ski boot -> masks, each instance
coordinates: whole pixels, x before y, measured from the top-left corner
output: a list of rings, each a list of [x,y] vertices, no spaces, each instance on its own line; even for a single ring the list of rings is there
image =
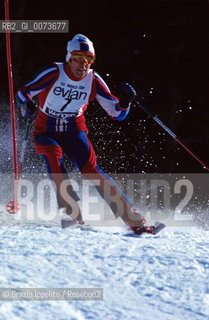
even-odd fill
[[[79,205],[77,203],[78,215],[77,213],[75,219],[73,216],[72,207],[70,206],[66,207],[66,211],[65,212],[75,223],[83,225],[84,223],[81,212]]]
[[[143,233],[148,233],[155,234],[155,227],[153,226],[147,226],[145,218],[143,218],[140,222],[140,226],[132,227],[131,228],[134,233],[134,234],[139,235],[141,235]]]

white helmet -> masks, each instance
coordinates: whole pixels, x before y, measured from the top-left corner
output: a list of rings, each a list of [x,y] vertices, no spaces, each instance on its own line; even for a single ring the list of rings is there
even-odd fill
[[[71,55],[72,52],[75,51],[89,52],[95,55],[95,52],[92,41],[91,41],[85,36],[81,34],[76,34],[73,38],[72,40],[68,41],[67,46],[67,50],[66,61],[68,61],[70,59]]]

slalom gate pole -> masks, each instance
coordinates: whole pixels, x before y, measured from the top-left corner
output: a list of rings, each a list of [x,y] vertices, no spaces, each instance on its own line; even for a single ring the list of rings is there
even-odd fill
[[[18,190],[18,183],[21,175],[22,169],[23,164],[26,150],[27,145],[27,141],[32,120],[31,119],[27,119],[25,132],[24,139],[22,146],[22,148],[20,158],[18,174],[18,178],[16,181],[15,179],[16,187]],[[20,208],[20,206],[17,201],[15,204],[15,201],[10,201],[6,206],[7,211],[11,214],[15,214]]]
[[[150,118],[151,118],[161,126],[174,140],[178,143],[200,163],[203,167],[205,169],[209,172],[209,167],[202,162],[181,140],[180,141],[176,134],[171,131],[157,116],[153,116],[144,106],[142,106],[138,100],[134,100],[145,113],[147,113]]]
[[[10,102],[11,118],[12,128],[13,148],[14,171],[14,201],[10,202],[11,206],[15,212],[9,212],[9,204],[6,206],[9,213],[15,213],[18,209],[18,175],[17,154],[17,141],[16,137],[15,118],[15,111],[14,96],[13,81],[12,64],[11,55],[10,34],[9,30],[7,30],[6,33],[6,40],[7,58],[8,74],[9,86]],[[5,0],[5,18],[6,22],[9,22],[9,0]]]
[[[27,143],[28,136],[31,123],[31,119],[27,119],[25,133],[24,139],[22,147],[20,159],[19,166],[18,176],[20,177],[22,170],[23,163],[25,155]]]

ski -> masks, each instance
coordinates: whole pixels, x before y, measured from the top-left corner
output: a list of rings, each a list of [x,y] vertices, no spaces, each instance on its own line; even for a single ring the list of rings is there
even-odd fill
[[[154,229],[154,234],[156,234],[160,232],[160,231],[166,227],[166,225],[162,223],[157,221],[155,224]]]
[[[76,229],[87,230],[91,228],[90,225],[83,223],[85,224],[82,224],[73,220],[72,220],[68,218],[62,218],[61,221],[61,225],[62,229]]]
[[[80,225],[76,222],[72,220],[68,219],[61,219],[61,227],[64,229],[68,228],[72,229],[79,228]]]

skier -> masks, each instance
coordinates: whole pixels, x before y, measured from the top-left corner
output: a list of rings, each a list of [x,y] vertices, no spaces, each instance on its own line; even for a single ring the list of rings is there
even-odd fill
[[[36,152],[43,157],[46,162],[48,173],[51,174],[56,185],[59,208],[66,207],[66,213],[79,223],[83,223],[81,212],[78,204],[79,198],[72,188],[69,188],[70,200],[67,202],[61,190],[62,184],[66,177],[66,171],[62,162],[62,157],[63,153],[68,156],[72,163],[76,165],[84,177],[90,179],[99,181],[97,189],[101,195],[111,208],[116,218],[120,216],[129,227],[136,233],[140,233],[145,230],[149,231],[146,221],[133,207],[133,205],[120,190],[113,180],[101,170],[96,161],[95,153],[87,135],[87,129],[85,123],[84,112],[90,102],[96,99],[103,108],[113,119],[121,121],[126,117],[130,109],[131,103],[136,94],[135,90],[128,83],[124,84],[120,100],[112,95],[108,87],[101,77],[91,67],[95,60],[95,51],[92,43],[85,35],[77,34],[67,44],[66,63],[54,63],[44,69],[31,81],[19,89],[17,93],[17,103],[24,118],[32,118],[36,111],[36,106],[33,100],[34,96],[39,95],[39,108],[35,124],[34,133],[34,140]]]

